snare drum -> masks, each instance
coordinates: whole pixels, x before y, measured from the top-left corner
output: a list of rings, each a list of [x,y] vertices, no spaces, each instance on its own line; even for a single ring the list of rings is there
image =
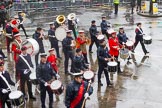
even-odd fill
[[[134,42],[129,40],[126,42],[126,48],[129,50],[133,50],[134,48]]]
[[[127,49],[120,49],[119,54],[120,52],[120,58],[125,59],[127,59],[129,56],[129,50]]]
[[[117,62],[113,62],[115,61],[111,62],[108,62],[108,71],[111,72],[116,72],[117,70]]]
[[[63,92],[64,88],[64,87],[60,81],[58,80],[53,81],[50,85],[50,87],[53,92],[54,93],[58,95],[59,95]]]
[[[12,91],[9,95],[9,99],[11,100],[11,104],[14,106],[22,106],[24,103],[25,102],[23,93],[20,91]]]
[[[32,72],[29,77],[31,82],[33,83],[31,84],[38,85],[39,83],[39,82],[37,78],[36,77],[36,72]]]
[[[85,71],[83,75],[84,79],[88,81],[91,80],[92,80],[93,83],[94,79],[94,72],[90,71]]]
[[[144,36],[143,38],[144,44],[148,44],[147,45],[152,43],[152,40],[151,36]]]

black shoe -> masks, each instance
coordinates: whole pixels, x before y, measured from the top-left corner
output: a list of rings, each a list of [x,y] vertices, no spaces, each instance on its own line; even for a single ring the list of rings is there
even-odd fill
[[[102,86],[104,85],[100,82],[98,82],[98,86]]]
[[[36,97],[32,96],[29,98],[33,100],[36,101]]]
[[[94,53],[91,51],[89,51],[89,53]]]
[[[130,61],[127,61],[127,65],[132,64]]]
[[[109,82],[108,84],[107,82],[107,87],[109,87],[113,86],[113,83]]]
[[[150,52],[145,52],[145,55],[149,53]]]
[[[133,49],[131,52],[134,53],[135,53]]]

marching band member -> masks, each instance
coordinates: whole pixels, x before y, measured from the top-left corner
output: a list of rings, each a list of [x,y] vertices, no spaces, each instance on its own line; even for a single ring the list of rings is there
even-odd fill
[[[33,38],[38,42],[39,46],[39,51],[35,56],[35,61],[36,67],[38,64],[39,53],[44,53],[45,52],[43,42],[43,38],[44,36],[42,27],[41,29],[39,26],[33,35]]]
[[[120,27],[119,29],[119,33],[117,34],[118,40],[121,46],[122,44],[125,49],[125,45],[128,40],[128,37],[127,37],[123,27]],[[129,62],[130,64],[129,59],[131,59],[130,55],[128,58],[128,64]]]
[[[101,27],[102,34],[107,36],[108,40],[109,39],[109,35],[107,31],[108,29],[108,24],[107,26],[108,22],[106,20],[106,16],[102,16],[102,21],[100,25]]]
[[[18,29],[22,28],[23,31],[27,39],[29,36],[27,34],[25,29],[23,25],[25,18],[24,20],[24,16],[22,16],[22,11],[20,12],[18,12],[18,19],[20,22],[19,26],[18,24]]]
[[[83,79],[82,73],[75,73],[73,74],[74,76],[74,80],[70,83],[68,84],[66,88],[65,103],[66,108],[82,108],[82,107],[83,103],[85,105],[83,102],[84,99],[88,99],[89,98],[89,94],[90,96],[93,92],[93,88],[87,83],[89,82],[83,81],[82,77]],[[89,86],[90,86],[88,90],[87,92],[88,85]],[[83,106],[83,108],[85,108],[85,106]]]
[[[18,24],[16,20],[11,20],[6,24],[5,28],[6,32],[6,40],[7,48],[7,52],[10,53],[10,47],[9,47],[11,42],[14,40],[14,35],[20,32],[19,31],[17,28],[17,24]],[[8,35],[10,36],[7,36]]]
[[[65,67],[64,66],[65,71],[65,75],[66,74],[70,73],[68,71],[68,62],[70,57],[71,61],[73,61],[74,55],[73,49],[75,48],[75,44],[73,43],[74,39],[72,38],[71,33],[73,31],[69,30],[68,29],[66,38],[64,38],[62,42],[64,55],[65,57],[64,65]],[[71,66],[71,72],[73,72],[73,63],[71,62],[72,63]]]
[[[22,52],[21,55],[19,55],[16,65],[16,69],[20,74],[20,88],[22,92],[24,95],[25,96],[26,96],[25,89],[25,84],[27,81],[28,92],[30,100],[31,99],[35,100],[37,99],[33,96],[32,89],[32,83],[28,80],[30,80],[29,77],[29,76],[31,72],[30,67],[32,68],[34,67],[32,63],[30,54],[27,53],[27,47],[25,46],[24,45],[21,49]]]
[[[49,40],[51,44],[51,48],[55,48],[57,56],[57,58],[60,58],[61,59],[59,51],[58,41],[55,35],[55,27],[53,23],[51,24],[50,25],[50,29],[48,31]]]
[[[16,65],[18,58],[18,57],[21,53],[21,49],[22,45],[21,47],[22,41],[19,33],[17,34],[15,34],[14,37],[14,41],[12,43],[11,50],[13,53],[13,57],[15,58],[13,58],[15,62],[15,66]],[[17,82],[20,78],[20,75],[18,71],[16,69],[16,80]]]
[[[135,30],[136,35],[135,40],[133,53],[135,49],[139,42],[141,43],[142,49],[145,55],[148,53],[149,53],[146,49],[144,44],[143,41],[143,36],[144,34],[142,28],[141,29],[142,23],[137,23],[137,26]]]
[[[122,47],[119,43],[118,39],[116,35],[116,32],[114,31],[110,34],[112,34],[112,38],[111,36],[108,42],[109,42],[110,51],[109,49],[109,53],[112,57],[116,57],[115,58],[118,63],[118,73],[121,73],[120,65],[120,61],[118,61],[118,58],[120,47]]]
[[[52,80],[57,78],[58,77],[60,76],[57,74],[56,73],[53,69],[51,65],[47,60],[47,54],[43,53],[41,55],[40,53],[41,61],[40,59],[40,63],[36,68],[36,76],[37,78],[40,82],[40,90],[41,94],[40,92],[41,104],[41,108],[46,108],[45,103],[46,95],[46,91],[48,92],[49,98],[49,108],[53,108],[53,93],[49,86]]]
[[[77,49],[76,50],[76,55],[74,57],[73,62],[73,66],[74,72],[76,72],[85,71],[89,69],[88,65],[86,65],[84,58],[82,54],[82,50],[79,48]]]
[[[48,55],[47,60],[50,64],[51,62],[51,65],[54,70],[54,71],[58,73],[57,60],[57,58],[54,53],[54,48],[52,48],[48,50],[49,52],[49,57]]]
[[[11,79],[10,75],[6,70],[5,72],[4,66],[4,62],[0,62],[0,102],[1,100],[0,108],[6,108],[5,105],[6,102],[8,108],[12,108],[11,105],[10,101],[8,101],[9,99],[9,93],[11,92],[11,88],[10,85],[14,86],[18,86],[18,84],[15,84]]]
[[[82,50],[82,53],[84,57],[85,63],[90,64],[88,63],[87,52],[86,45],[88,40],[87,39],[84,34],[84,31],[82,30],[77,31],[79,32],[79,34],[76,40],[77,40],[78,44],[79,44],[78,47],[79,48]]]
[[[125,45],[128,39],[128,37],[127,37],[123,27],[120,27],[119,29],[119,33],[117,34],[118,40],[121,45]]]
[[[19,55],[21,54],[21,49],[22,45],[21,47],[22,41],[19,33],[17,34],[15,34],[14,37],[14,41],[12,43],[11,49],[13,53],[14,57],[15,64],[17,62],[18,56]]]
[[[95,42],[97,48],[98,46],[97,33],[98,33],[96,25],[96,21],[94,20],[92,20],[91,23],[91,28],[90,26],[89,31],[91,38],[91,43],[89,47],[89,52],[92,53],[94,53],[92,51],[92,47]]]
[[[101,81],[101,77],[103,70],[106,78],[107,86],[111,86],[112,84],[109,79],[109,74],[107,69],[107,65],[108,61],[112,60],[111,59],[111,56],[109,55],[108,48],[107,48],[105,40],[101,40],[103,41],[100,41],[100,44],[97,50],[98,66],[99,64],[98,75],[98,86],[103,86],[102,82]]]

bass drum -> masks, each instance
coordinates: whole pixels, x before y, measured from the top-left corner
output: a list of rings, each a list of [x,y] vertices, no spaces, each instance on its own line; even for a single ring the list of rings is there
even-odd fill
[[[65,26],[61,26],[59,27],[55,30],[55,34],[56,38],[60,41],[64,41],[63,40],[66,36],[66,27]]]
[[[26,46],[28,49],[27,48],[27,53],[33,56],[37,54],[39,51],[39,46],[38,42],[34,39],[32,38],[28,38],[30,39],[27,39],[22,42],[22,46]]]

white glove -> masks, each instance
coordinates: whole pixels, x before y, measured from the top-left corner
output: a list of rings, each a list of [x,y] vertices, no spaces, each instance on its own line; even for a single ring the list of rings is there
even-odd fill
[[[3,94],[8,93],[7,89],[2,89],[2,92]]]
[[[29,69],[25,69],[24,72],[24,74],[27,74],[29,71]]]
[[[84,96],[85,99],[88,99],[89,98],[89,94],[87,93],[85,93]]]
[[[46,81],[44,85],[45,87],[49,85],[48,84]]]
[[[60,79],[60,75],[56,74],[57,79]]]

